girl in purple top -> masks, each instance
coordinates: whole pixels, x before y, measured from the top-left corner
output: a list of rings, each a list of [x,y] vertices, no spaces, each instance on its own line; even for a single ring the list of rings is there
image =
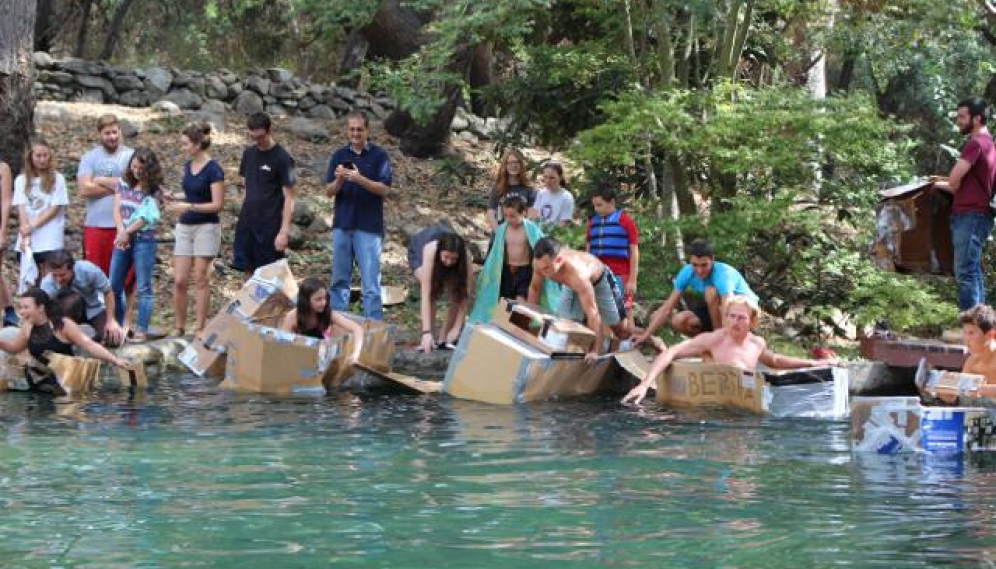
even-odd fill
[[[117,230],[112,255],[110,276],[111,286],[116,297],[115,309],[117,322],[123,322],[126,307],[125,294],[125,281],[129,269],[134,267],[138,304],[138,330],[132,335],[132,341],[146,341],[154,307],[153,274],[156,257],[156,232],[160,217],[158,200],[161,190],[163,178],[160,162],[152,150],[148,148],[139,148],[134,153],[114,195],[114,217]]]

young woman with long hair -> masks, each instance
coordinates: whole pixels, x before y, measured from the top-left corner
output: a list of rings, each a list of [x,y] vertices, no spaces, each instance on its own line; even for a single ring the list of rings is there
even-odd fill
[[[409,247],[409,263],[420,286],[420,312],[422,325],[420,346],[423,352],[430,352],[434,348],[451,349],[457,342],[470,306],[471,292],[473,288],[473,276],[469,251],[463,238],[445,226],[433,226],[412,237]],[[437,337],[434,332],[436,307],[445,294],[449,304],[446,317]]]
[[[45,265],[48,254],[64,249],[64,235],[66,212],[69,201],[65,178],[57,169],[49,144],[41,139],[35,139],[30,142],[29,148],[24,157],[24,172],[15,179],[12,204],[18,211],[20,226],[16,247],[19,251],[31,250],[39,272],[34,282],[36,286],[45,272]]]
[[[114,195],[114,218],[117,229],[112,256],[110,282],[116,298],[115,306],[117,322],[123,322],[126,308],[125,293],[125,282],[129,269],[134,268],[138,305],[137,331],[132,334],[132,341],[146,341],[154,308],[153,274],[155,265],[157,244],[156,233],[160,218],[159,200],[163,182],[163,174],[159,160],[151,149],[143,146],[135,151]]]
[[[282,329],[301,335],[322,339],[333,335],[333,326],[338,326],[352,336],[352,351],[347,358],[347,365],[353,365],[357,363],[363,348],[364,331],[360,324],[340,312],[332,310],[329,300],[329,289],[321,279],[310,277],[303,280],[299,286],[296,308],[287,313],[281,326]]]
[[[523,154],[514,148],[506,152],[502,158],[498,171],[496,184],[491,193],[486,218],[487,223],[492,234],[496,231],[498,226],[503,220],[501,204],[508,196],[519,195],[527,204],[527,218],[536,220],[537,214],[533,208],[537,194],[536,190],[529,185],[526,170],[527,165]]]

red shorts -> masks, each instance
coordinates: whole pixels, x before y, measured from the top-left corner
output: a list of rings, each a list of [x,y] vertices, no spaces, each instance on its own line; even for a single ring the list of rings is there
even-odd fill
[[[109,277],[111,261],[114,248],[114,240],[117,232],[116,228],[85,227],[83,237],[84,259],[96,265]],[[125,287],[126,291],[130,292],[134,290],[135,282],[134,267],[133,265],[126,276]]]

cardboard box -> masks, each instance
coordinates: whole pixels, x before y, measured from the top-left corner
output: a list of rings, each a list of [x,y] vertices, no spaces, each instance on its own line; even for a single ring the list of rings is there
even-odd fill
[[[45,353],[49,361],[47,366],[55,375],[63,389],[70,395],[81,393],[93,389],[96,385],[102,362],[95,359],[76,356],[69,356],[53,353]]]
[[[979,389],[987,381],[983,375],[973,374],[966,374],[958,372],[932,369],[926,358],[922,358],[915,374],[915,384],[926,401],[939,400],[949,402],[955,402],[959,397],[977,398]]]
[[[298,285],[286,259],[283,259],[257,269],[243,288],[243,292],[252,285],[252,287],[262,287],[271,291],[279,290],[291,303],[295,303],[298,295]]]
[[[658,377],[657,400],[665,399],[662,403],[683,406],[719,406],[770,414],[777,417],[797,417],[835,419],[845,417],[849,412],[849,378],[847,370],[842,368],[818,367],[793,370],[767,370],[750,373],[734,367],[701,362],[697,360],[678,360],[665,374],[671,390],[662,395],[659,387],[664,378]],[[642,380],[649,370],[652,362],[636,350],[615,355],[617,360],[636,380]],[[763,386],[760,411],[757,406],[758,399],[755,395],[759,382]]]
[[[657,378],[656,400],[661,403],[674,406],[715,406],[746,410],[757,413],[767,413],[769,409],[768,403],[771,397],[768,387],[761,376],[735,366],[703,362],[696,360],[677,360],[662,374]]]
[[[330,364],[334,360],[342,357],[345,342],[339,339],[320,340],[283,331],[275,328],[242,322],[234,326],[228,336],[227,362],[225,374],[225,386],[241,391],[281,394],[325,394],[325,389],[323,381]]]
[[[505,299],[501,299],[493,314],[491,324],[501,329],[547,354],[586,354],[594,344],[596,333],[580,323],[543,313],[537,307]]]
[[[993,410],[973,407],[938,407],[922,406],[918,397],[858,397],[851,400],[852,428],[852,442],[854,451],[890,454],[909,452],[952,453],[981,450],[996,450],[996,418]]]
[[[552,355],[538,348],[534,341],[526,342],[491,324],[480,324],[465,327],[449,364],[443,385],[443,392],[459,398],[498,404],[524,403],[558,397],[570,397],[591,394],[601,389],[608,381],[619,377],[619,368],[612,355],[602,356],[595,365],[586,364],[582,355]]]
[[[208,348],[195,341],[191,341],[187,346],[178,356],[179,361],[194,373],[200,377],[208,377],[223,378],[225,374],[226,358],[224,352],[220,350],[226,346],[222,345],[217,349]]]

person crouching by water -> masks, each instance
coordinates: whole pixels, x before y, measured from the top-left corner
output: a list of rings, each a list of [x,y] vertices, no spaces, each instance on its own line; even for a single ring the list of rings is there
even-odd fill
[[[470,292],[473,288],[473,273],[470,266],[470,255],[464,239],[446,226],[436,225],[422,230],[411,238],[408,250],[408,261],[420,286],[420,311],[422,327],[420,348],[424,352],[431,352],[433,348],[453,349],[459,338],[470,304]],[[436,306],[445,291],[448,295],[449,307],[436,343],[434,334]]]
[[[337,326],[345,330],[352,338],[352,351],[349,355],[346,363],[351,366],[357,363],[363,348],[364,331],[362,325],[340,312],[332,310],[327,286],[320,279],[311,277],[300,282],[296,308],[287,313],[281,325],[282,330],[317,339],[324,339],[332,336],[332,325]]]
[[[557,312],[558,316],[581,322],[596,333],[592,349],[584,358],[588,363],[596,362],[603,338],[602,324],[609,326],[619,340],[628,340],[631,335],[627,322],[622,283],[603,262],[590,253],[569,249],[554,239],[546,237],[537,242],[533,250],[533,274],[528,290],[528,302],[534,304],[538,301],[545,278],[563,285]]]
[[[752,372],[760,362],[773,369],[791,369],[836,364],[836,359],[814,360],[791,357],[775,353],[768,348],[765,340],[750,331],[758,322],[759,310],[752,298],[741,295],[732,295],[725,301],[722,312],[724,327],[712,332],[705,332],[675,345],[658,355],[643,380],[622,399],[622,403],[632,402],[639,405],[656,378],[677,358],[708,355],[714,363],[735,366]]]
[[[49,352],[69,356],[74,356],[73,346],[77,346],[96,358],[118,367],[129,367],[129,362],[116,356],[86,335],[77,324],[68,318],[63,317],[59,305],[52,300],[47,293],[37,287],[31,287],[21,295],[18,302],[21,321],[20,334],[12,340],[0,339],[0,349],[11,354],[17,354],[27,349],[33,358],[46,365],[50,362],[45,354]],[[27,378],[32,391],[59,396],[67,394],[54,376],[35,378],[32,372],[27,372]]]

